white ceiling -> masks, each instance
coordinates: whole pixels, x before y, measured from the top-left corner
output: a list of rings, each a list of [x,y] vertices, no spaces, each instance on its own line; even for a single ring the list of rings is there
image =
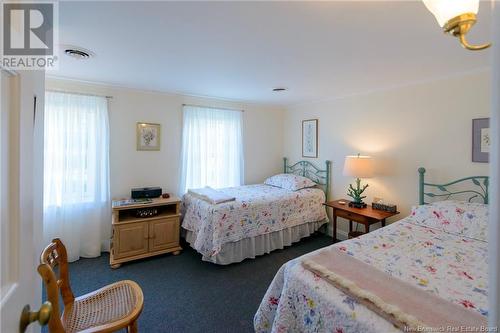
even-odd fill
[[[80,61],[61,55],[60,69],[50,75],[142,89],[182,93],[271,104],[292,104],[344,96],[484,69],[489,66],[490,51],[472,52],[462,49],[456,39],[442,34],[434,18],[421,1],[357,2],[309,2],[60,2],[60,43],[76,45],[92,50],[97,56],[89,60]],[[471,42],[482,43],[490,39],[490,3],[485,1],[480,5],[479,22],[470,33]],[[274,86],[285,86],[290,90],[282,94],[270,92]]]

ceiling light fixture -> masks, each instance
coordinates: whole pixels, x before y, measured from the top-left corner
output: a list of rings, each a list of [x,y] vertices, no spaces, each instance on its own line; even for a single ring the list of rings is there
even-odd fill
[[[275,92],[282,92],[287,91],[287,88],[279,87],[275,87],[277,88],[273,88],[272,91]]]
[[[476,16],[479,9],[479,0],[423,0],[424,3],[428,10],[433,14],[445,33],[449,33],[456,37],[458,37],[462,46],[469,50],[482,50],[491,46],[491,43],[480,45],[472,45],[468,43],[465,36],[477,20]]]

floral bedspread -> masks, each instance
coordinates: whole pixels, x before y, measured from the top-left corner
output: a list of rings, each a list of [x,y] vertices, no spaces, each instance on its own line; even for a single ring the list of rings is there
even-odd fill
[[[221,189],[225,194],[235,197],[235,201],[214,205],[187,194],[183,196],[183,216],[182,227],[194,233],[196,239],[192,246],[199,252],[205,256],[215,256],[221,249],[223,244],[280,230],[306,223],[327,220],[326,212],[324,207],[325,195],[321,189],[315,188],[307,188],[296,191],[292,191],[264,184],[257,184]]]
[[[488,314],[487,299],[488,284],[487,267],[487,242],[480,240],[466,237],[423,225],[417,225],[412,216],[358,238],[332,245],[352,256],[417,286],[429,292],[484,315]],[[290,261],[281,267],[268,289],[254,318],[255,332],[399,332],[390,323],[313,273],[305,269],[300,263],[307,255]]]

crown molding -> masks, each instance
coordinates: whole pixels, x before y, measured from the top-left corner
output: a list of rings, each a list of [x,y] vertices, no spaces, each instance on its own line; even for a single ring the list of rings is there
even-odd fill
[[[341,95],[301,102],[288,104],[286,106],[286,110],[293,108],[312,104],[316,104],[330,102],[337,100],[347,99],[352,98],[359,96],[365,96],[378,93],[391,91],[407,87],[422,85],[434,82],[444,81],[457,78],[486,73],[491,73],[492,69],[490,66],[487,66],[468,71],[458,72],[448,75],[437,76],[429,79],[412,81],[402,84],[391,85],[380,88],[356,92],[356,93]]]

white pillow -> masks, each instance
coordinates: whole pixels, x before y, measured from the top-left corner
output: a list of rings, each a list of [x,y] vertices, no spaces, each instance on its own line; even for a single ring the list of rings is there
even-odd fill
[[[487,241],[488,220],[489,216],[488,211],[488,205],[477,203],[462,202],[450,200],[446,201],[435,202],[427,205],[413,206],[411,214],[416,223],[466,237]]]
[[[305,177],[300,176],[293,174],[279,174],[274,176],[270,177],[265,180],[264,184],[274,186],[293,191],[296,191],[304,188],[313,187],[317,185],[311,180]]]

